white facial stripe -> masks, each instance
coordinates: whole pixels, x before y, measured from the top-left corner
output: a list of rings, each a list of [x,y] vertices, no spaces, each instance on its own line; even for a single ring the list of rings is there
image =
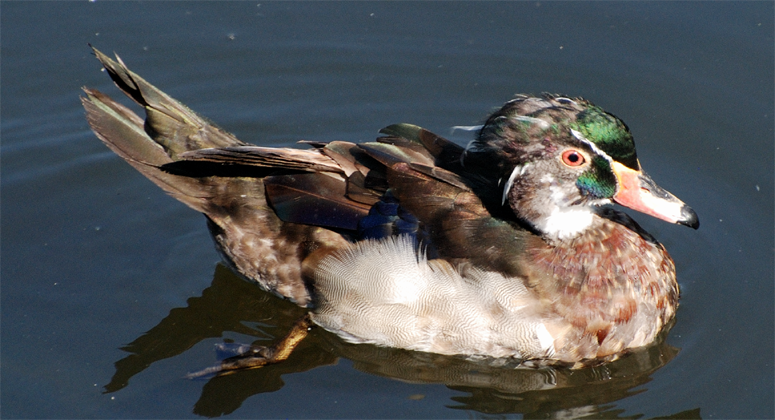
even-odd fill
[[[477,125],[473,126],[455,126],[451,127],[451,131],[454,135],[454,131],[458,130],[470,132],[477,131],[484,127],[482,126],[484,125]]]
[[[554,99],[561,103],[563,102],[567,102],[571,103],[575,105],[577,105],[579,104],[575,101],[569,98],[565,97],[557,97]]]
[[[609,162],[613,162],[613,159],[606,153],[600,149],[591,141],[586,138],[579,132],[571,128],[571,134],[577,139],[585,143],[597,154],[603,157],[609,161]]]
[[[550,123],[544,120],[537,118],[527,116],[523,116],[517,115],[519,116],[512,117],[518,121],[525,122],[538,125],[541,129],[548,129],[552,126],[551,125]]]
[[[520,176],[525,173],[525,172],[530,165],[528,164],[524,164],[522,165],[517,165],[512,172],[507,182],[504,186],[502,197],[502,205],[505,204],[509,192],[517,176]]]

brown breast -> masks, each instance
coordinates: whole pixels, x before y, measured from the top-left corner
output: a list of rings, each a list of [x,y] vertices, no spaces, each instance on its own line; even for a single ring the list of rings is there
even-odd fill
[[[662,246],[627,218],[627,225],[605,218],[599,218],[587,232],[572,240],[559,244],[549,244],[537,238],[527,247],[524,264],[528,269],[528,283],[544,303],[548,310],[561,316],[574,326],[573,336],[595,336],[598,348],[592,350],[596,357],[602,357],[604,353],[642,344],[644,335],[650,341],[673,316],[677,305],[679,294],[673,261]]]

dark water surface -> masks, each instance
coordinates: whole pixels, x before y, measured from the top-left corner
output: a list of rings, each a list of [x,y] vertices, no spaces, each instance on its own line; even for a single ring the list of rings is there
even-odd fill
[[[773,2],[597,3],[277,3],[83,2],[2,2],[2,116],[1,417],[6,418],[172,418],[206,416],[259,417],[572,417],[647,418],[663,416],[717,418],[773,418],[774,265],[773,106]],[[474,125],[515,93],[548,91],[586,97],[624,119],[634,133],[641,162],[654,179],[696,209],[702,224],[697,232],[637,214],[632,215],[667,247],[676,262],[683,296],[676,324],[663,344],[602,367],[577,371],[497,368],[439,356],[345,344],[318,328],[286,363],[210,380],[186,380],[184,374],[215,363],[214,345],[225,340],[269,342],[285,332],[301,310],[242,281],[220,265],[202,217],[166,195],[102,145],[87,127],[78,98],[80,86],[89,85],[115,97],[119,94],[86,45],[120,53],[126,63],[146,79],[246,141],[269,146],[289,146],[299,139],[371,141],[381,127],[398,122],[416,123],[443,135],[454,125]]]

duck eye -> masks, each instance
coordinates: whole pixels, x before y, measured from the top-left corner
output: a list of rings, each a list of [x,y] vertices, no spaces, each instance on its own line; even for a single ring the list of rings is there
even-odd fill
[[[565,165],[572,167],[577,167],[585,163],[585,157],[577,151],[572,149],[562,152],[562,160]]]

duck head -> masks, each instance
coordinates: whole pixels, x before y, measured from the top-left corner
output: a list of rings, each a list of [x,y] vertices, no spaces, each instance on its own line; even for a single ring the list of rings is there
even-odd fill
[[[642,169],[638,160],[632,135],[624,122],[585,100],[545,94],[540,97],[518,96],[489,117],[476,139],[469,146],[461,159],[467,170],[473,168],[488,178],[497,180],[502,205],[510,207],[514,214],[547,239],[560,241],[574,238],[592,225],[599,206],[613,202],[666,221],[698,229],[699,223],[696,213],[675,196],[658,186]]]

